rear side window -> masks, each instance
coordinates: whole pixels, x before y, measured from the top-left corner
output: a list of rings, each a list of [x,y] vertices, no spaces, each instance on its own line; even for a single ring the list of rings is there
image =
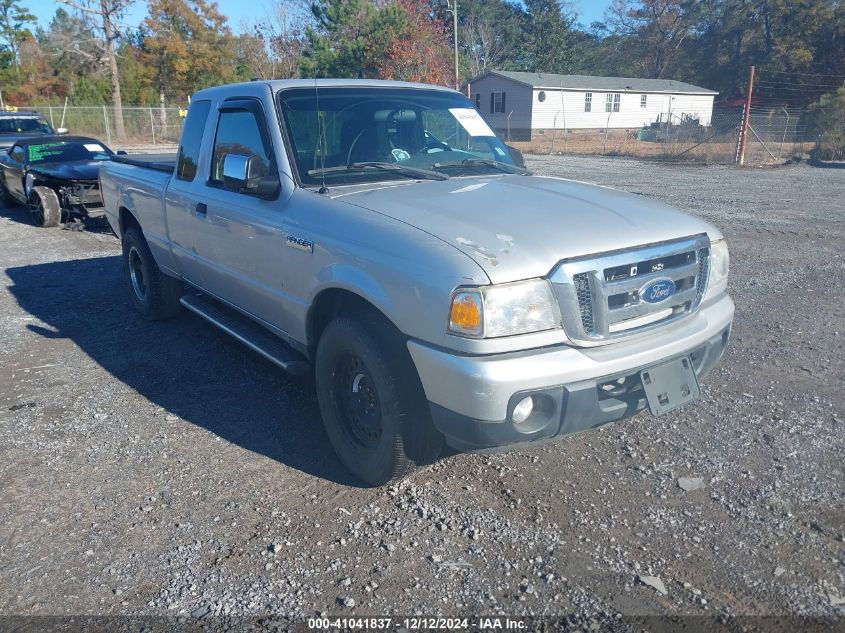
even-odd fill
[[[196,177],[197,166],[203,134],[210,108],[210,100],[193,101],[189,108],[181,138],[177,162],[176,177],[181,180],[191,181]]]
[[[212,168],[210,181],[214,184],[220,184],[223,179],[223,164],[227,154],[237,154],[258,157],[262,166],[261,175],[268,175],[272,173],[271,164],[271,152],[269,140],[263,132],[255,113],[246,110],[222,111],[219,118],[213,153]]]

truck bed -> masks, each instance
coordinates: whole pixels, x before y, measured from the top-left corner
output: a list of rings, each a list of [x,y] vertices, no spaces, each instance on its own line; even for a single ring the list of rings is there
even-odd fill
[[[173,269],[172,254],[169,248],[165,216],[164,198],[167,186],[174,173],[173,156],[159,155],[121,156],[103,163],[100,169],[100,189],[107,220],[116,234],[121,235],[121,210],[130,208],[134,217],[143,227],[144,235],[157,262],[165,269]]]
[[[139,167],[152,169],[168,173],[172,173],[174,169],[176,161],[176,153],[157,153],[155,154],[117,155],[112,156],[112,161],[118,162]]]

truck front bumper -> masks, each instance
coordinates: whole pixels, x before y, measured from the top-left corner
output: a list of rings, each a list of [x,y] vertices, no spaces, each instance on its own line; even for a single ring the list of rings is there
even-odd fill
[[[698,377],[703,377],[721,358],[728,344],[734,309],[733,302],[726,294],[705,305],[684,321],[624,342],[589,348],[562,346],[486,356],[462,356],[410,340],[408,348],[417,369],[429,403],[434,423],[449,445],[458,450],[480,450],[548,439],[595,427],[633,415],[648,405],[639,377],[640,371],[670,359],[688,356]],[[528,419],[518,424],[512,420],[513,410],[520,401],[530,395],[534,396],[535,407]]]

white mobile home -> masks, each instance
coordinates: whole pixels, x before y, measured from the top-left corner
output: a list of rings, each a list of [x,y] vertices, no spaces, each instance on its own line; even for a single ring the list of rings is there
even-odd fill
[[[601,129],[636,129],[659,121],[676,123],[693,118],[705,127],[710,125],[716,92],[686,83],[672,80],[590,76],[500,71],[487,71],[469,83],[470,96],[478,109],[497,132],[505,136],[509,129],[512,140],[527,140],[548,130]]]

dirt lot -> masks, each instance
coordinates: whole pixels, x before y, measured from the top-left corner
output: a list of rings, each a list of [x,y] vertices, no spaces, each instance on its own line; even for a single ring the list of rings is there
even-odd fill
[[[845,171],[795,166],[766,170],[661,165],[620,158],[530,157],[536,172],[592,181],[664,200],[720,225],[731,245],[731,291],[738,307],[733,342],[724,363],[706,380],[700,402],[659,419],[645,415],[552,444],[500,455],[451,456],[399,486],[372,490],[358,487],[336,462],[321,427],[310,382],[293,380],[187,313],[167,323],[144,323],[132,310],[120,279],[119,244],[106,229],[93,223],[86,232],[37,229],[20,208],[0,213],[0,616],[58,614],[139,614],[193,617],[269,615],[297,620],[317,614],[571,614],[570,624],[625,629],[630,615],[783,615],[845,617],[845,384],[845,203]],[[703,487],[686,492],[678,484],[679,477],[701,478]],[[666,594],[637,579],[659,577]]]

